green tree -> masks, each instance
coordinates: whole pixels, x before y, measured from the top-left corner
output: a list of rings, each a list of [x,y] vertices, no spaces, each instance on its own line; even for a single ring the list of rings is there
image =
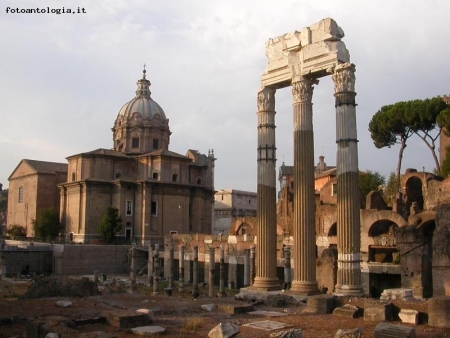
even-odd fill
[[[369,130],[374,144],[377,148],[390,147],[398,143],[400,146],[398,158],[398,162],[396,172],[397,180],[400,180],[401,167],[404,149],[407,147],[406,141],[414,134],[414,129],[413,131],[404,118],[405,106],[405,102],[399,102],[395,104],[384,106],[374,115],[369,123]]]
[[[15,224],[13,224],[8,228],[7,233],[9,236],[26,237],[27,233],[26,228],[22,226]]]
[[[418,136],[420,137],[431,151],[435,164],[436,172],[440,175],[440,165],[436,151],[436,141],[441,133],[442,127],[438,124],[438,119],[441,114],[445,116],[445,111],[449,110],[446,103],[439,96],[431,99],[409,101],[405,103],[403,112],[404,120],[414,132]]]
[[[122,226],[122,219],[119,214],[119,210],[111,206],[108,206],[100,221],[98,230],[101,237],[106,244],[110,244],[114,242],[116,233],[119,232]]]
[[[397,179],[400,180],[401,166],[404,150],[407,146],[406,141],[414,134],[420,137],[425,143],[430,150],[434,159],[437,173],[440,173],[440,164],[436,152],[436,141],[440,134],[443,127],[448,126],[450,131],[450,111],[448,105],[439,97],[422,100],[415,100],[404,102],[398,102],[391,105],[383,106],[373,117],[369,124],[369,130],[374,143],[377,148],[390,147],[396,144],[400,144],[398,163],[396,171]]]
[[[384,194],[385,200],[388,206],[391,207],[393,206],[393,203],[396,197],[397,192],[399,192],[400,187],[400,183],[397,177],[395,172],[391,172],[388,178],[385,189]]]
[[[369,170],[364,172],[362,170],[359,174],[359,185],[362,192],[365,197],[369,192],[373,190],[378,191],[380,187],[384,185],[385,183],[385,178],[378,172],[373,172]]]
[[[35,237],[49,239],[47,240],[52,240],[59,236],[59,235],[62,230],[62,226],[59,217],[58,213],[54,207],[49,207],[41,210],[36,219],[32,220],[33,227],[34,229]]]

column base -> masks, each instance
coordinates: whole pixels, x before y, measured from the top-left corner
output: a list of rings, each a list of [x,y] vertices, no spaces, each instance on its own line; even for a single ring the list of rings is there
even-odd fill
[[[291,287],[289,291],[291,293],[292,293],[300,295],[304,295],[306,296],[319,294],[321,293],[319,289],[318,290],[318,285],[317,281],[295,281],[295,280],[291,283]]]
[[[362,285],[341,285],[337,284],[334,291],[334,295],[339,296],[360,296],[364,295],[364,290]]]
[[[272,278],[256,277],[252,286],[249,287],[249,289],[263,291],[268,291],[281,290],[281,286],[279,282],[278,278]]]

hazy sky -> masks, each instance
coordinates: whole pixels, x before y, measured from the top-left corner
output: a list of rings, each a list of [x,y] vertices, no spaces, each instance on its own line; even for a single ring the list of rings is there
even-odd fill
[[[213,148],[217,158],[215,187],[256,191],[257,106],[256,96],[266,64],[265,43],[268,39],[311,25],[327,17],[332,17],[345,32],[344,41],[356,67],[356,91],[360,169],[378,171],[384,175],[396,169],[398,146],[379,150],[374,147],[368,131],[368,121],[381,106],[403,100],[422,99],[450,93],[449,77],[450,35],[450,0],[340,1],[311,0],[305,1],[166,0],[26,1],[2,0],[0,11],[0,182],[7,188],[9,176],[22,158],[66,163],[67,156],[100,148],[113,148],[111,128],[122,105],[134,97],[137,79],[141,78],[143,64],[147,64],[147,77],[151,82],[152,97],[165,111],[172,132],[170,150],[183,154],[190,148],[204,153]],[[331,77],[326,77],[315,87],[313,99],[315,143],[315,158],[323,154],[328,165],[336,165],[334,91]],[[277,165],[293,163],[292,97],[290,89],[286,88],[276,93],[276,119]],[[404,154],[403,170],[410,167],[432,171],[434,166],[430,152],[419,138],[409,141]],[[86,14],[28,14],[6,13],[6,7],[23,9],[36,7],[44,9],[85,9]]]

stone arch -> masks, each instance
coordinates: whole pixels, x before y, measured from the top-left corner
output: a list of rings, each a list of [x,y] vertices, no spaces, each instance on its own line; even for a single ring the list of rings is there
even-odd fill
[[[334,222],[330,227],[328,230],[327,235],[329,237],[337,236],[337,222]]]
[[[408,213],[413,202],[417,202],[419,210],[423,210],[424,203],[423,190],[423,182],[421,178],[417,175],[413,175],[407,179],[405,183],[405,195],[406,197],[405,206]]]
[[[363,223],[363,227],[361,231],[361,251],[368,251],[369,246],[375,245],[381,234],[388,233],[392,225],[399,227],[403,227],[407,225],[406,220],[399,214],[393,211],[389,210],[379,210],[373,212],[369,215],[364,218]]]

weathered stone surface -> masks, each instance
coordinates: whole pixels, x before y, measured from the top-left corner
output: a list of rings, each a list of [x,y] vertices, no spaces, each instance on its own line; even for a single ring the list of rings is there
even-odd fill
[[[238,325],[237,325],[230,323],[220,323],[209,332],[208,337],[213,338],[226,338],[235,336],[236,334],[240,332],[239,329]]]
[[[388,323],[379,323],[375,328],[374,332],[372,336],[374,338],[393,338],[391,337],[400,338],[416,338],[415,329],[410,327],[401,326]]]
[[[79,338],[117,338],[117,336],[112,334],[101,331],[93,331],[95,332],[82,333],[77,336]]]
[[[367,301],[365,304],[364,315],[364,320],[367,321],[379,321],[377,322],[393,320],[392,319],[393,315],[392,314],[392,304],[388,303],[383,303],[371,301]]]
[[[380,300],[400,300],[404,301],[413,300],[414,298],[412,289],[402,288],[396,288],[394,289],[385,289],[382,294],[380,298]]]
[[[428,324],[435,327],[448,328],[450,327],[450,315],[449,317],[450,309],[450,296],[441,296],[439,297],[434,297],[428,300]]]
[[[350,318],[355,318],[358,311],[359,310],[358,307],[349,304],[345,304],[344,306],[336,308],[333,311],[333,315],[338,316]]]
[[[418,323],[418,319],[419,315],[418,311],[410,309],[401,309],[401,310],[399,313],[399,317],[403,323],[408,323],[417,325]]]
[[[160,326],[142,326],[144,327],[140,327],[132,328],[131,330],[134,334],[141,335],[159,335],[164,333],[165,332],[165,328]]]
[[[243,313],[249,312],[254,310],[254,306],[250,304],[242,305],[221,304],[220,304],[218,306],[218,311],[233,315]]]
[[[305,312],[320,314],[325,314],[332,313],[334,304],[334,296],[330,295],[317,295],[319,296],[314,296],[308,297],[307,302],[307,307],[305,310]]]
[[[103,316],[105,317],[108,324],[112,326],[116,327],[120,329],[127,328],[131,328],[141,326],[145,326],[150,323],[150,319],[147,313],[137,313],[133,311],[123,310],[121,311],[107,311],[103,312]]]
[[[56,304],[57,307],[62,307],[66,308],[68,307],[72,307],[72,302],[70,301],[65,300],[67,301],[62,300],[64,301],[58,301]]]
[[[303,333],[301,329],[290,329],[292,330],[283,331],[275,333],[270,334],[269,338],[301,338],[303,337]]]
[[[356,329],[346,330],[339,329],[336,333],[334,337],[335,338],[362,338],[363,328],[354,328]]]
[[[201,304],[201,309],[207,311],[211,312],[215,310],[218,307],[214,304],[203,304],[202,306]]]

